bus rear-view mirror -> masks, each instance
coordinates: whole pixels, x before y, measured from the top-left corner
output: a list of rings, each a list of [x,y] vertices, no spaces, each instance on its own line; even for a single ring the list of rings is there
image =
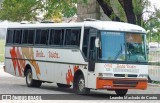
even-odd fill
[[[95,41],[95,47],[99,48],[100,46],[99,42],[99,38],[96,38]]]

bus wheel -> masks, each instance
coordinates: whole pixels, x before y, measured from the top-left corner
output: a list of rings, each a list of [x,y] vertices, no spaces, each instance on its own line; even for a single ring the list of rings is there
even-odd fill
[[[38,80],[34,80],[35,84],[34,82],[34,87],[35,87],[39,88],[42,84],[42,82]]]
[[[28,87],[40,87],[42,83],[42,82],[37,80],[33,80],[32,76],[32,72],[31,69],[28,69],[26,73],[26,83]]]
[[[129,89],[117,89],[119,90],[115,90],[116,94],[120,96],[123,96],[127,94],[128,90]]]
[[[57,83],[57,86],[60,88],[70,88],[71,86],[72,85],[60,84],[62,83]]]
[[[89,94],[90,93],[90,89],[85,87],[85,80],[83,75],[80,75],[76,81],[74,82],[76,82],[75,85],[74,89],[77,95],[78,94]]]

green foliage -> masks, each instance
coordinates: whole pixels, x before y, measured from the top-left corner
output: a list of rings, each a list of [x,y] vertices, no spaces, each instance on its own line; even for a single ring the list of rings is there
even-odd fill
[[[4,2],[2,4],[2,9],[0,11],[0,19],[3,20],[17,21],[30,20],[36,20],[36,16],[38,15],[38,11],[42,11],[40,10],[44,7],[43,6],[41,2],[41,0],[4,0]]]
[[[152,81],[153,84],[160,84],[160,81]]]
[[[147,31],[147,38],[149,42],[159,42],[160,44],[160,12],[157,8],[155,11],[156,12],[152,14],[146,22],[145,20],[144,27]]]
[[[144,11],[145,13],[145,8],[147,11],[147,8],[151,5],[150,1],[146,0],[132,0],[133,5],[134,9],[133,7],[136,19],[136,24],[141,25],[139,26],[144,26],[143,24],[144,20],[143,22],[143,16],[142,18]]]
[[[141,14],[142,14],[142,13],[144,9],[145,4],[144,6],[143,3],[143,1],[141,0],[135,0],[131,1],[133,2],[134,9],[133,7],[134,11],[134,12],[136,15]]]
[[[77,7],[76,7],[78,0],[5,0],[4,1],[2,4],[2,9],[0,11],[0,19],[2,20],[19,21],[32,21],[37,20],[37,15],[44,15],[44,19],[53,19],[51,18],[56,17],[61,18],[62,16],[65,17],[70,17],[75,15],[77,11]],[[87,3],[87,0],[79,0],[85,3]]]
[[[149,41],[158,42],[160,42],[160,20],[154,19],[152,19],[152,20],[148,22],[149,23],[145,25],[148,27],[147,31],[148,29],[148,33],[147,37]]]
[[[45,3],[45,9],[46,13],[45,11],[46,15],[45,13],[45,18],[52,18],[54,16],[59,17],[63,17],[61,16],[66,17],[70,17],[76,14],[77,10],[76,6],[77,0],[47,0]]]
[[[148,41],[160,42],[160,10],[158,9],[157,8],[155,12],[152,12],[152,14],[149,18],[148,20],[143,20],[143,14],[151,10],[148,9],[149,6],[151,6],[151,2],[148,0],[132,0],[134,15],[136,19],[136,24],[141,26],[145,28],[147,31],[147,37]],[[122,5],[124,3],[123,0],[103,0],[109,5],[111,5],[114,11],[111,16],[108,17],[111,18],[111,21],[115,16],[115,15],[119,17],[121,21],[125,21],[126,23],[127,19],[127,16],[124,11],[124,9],[120,3],[121,1]]]
[[[120,17],[121,21],[127,21],[127,20],[124,10],[120,4],[118,0],[110,0],[111,3],[112,1],[111,5],[112,3],[112,7],[116,15]]]

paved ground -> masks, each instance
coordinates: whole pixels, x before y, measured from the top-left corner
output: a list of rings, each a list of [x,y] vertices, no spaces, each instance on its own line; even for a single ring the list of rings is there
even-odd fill
[[[57,87],[55,83],[43,83],[41,87],[42,88],[30,88],[26,86],[25,78],[17,77],[16,77],[4,72],[2,68],[2,66],[0,66],[1,67],[0,72],[0,94],[71,94],[75,93],[71,90],[73,89],[62,89],[61,87],[61,89]],[[130,90],[129,89],[128,94],[160,94],[160,86],[154,85],[148,85],[148,89],[146,90]],[[115,92],[114,91],[98,90],[92,90],[91,93],[98,93],[103,94],[101,93],[109,94],[113,94],[114,96]]]
[[[73,89],[60,89],[55,85],[57,84],[51,83],[46,83],[42,84],[41,88],[28,88],[25,83],[25,78],[23,78],[15,77],[9,74],[5,73],[1,67],[0,68],[0,94],[73,94],[75,93],[71,90]],[[147,90],[129,90],[128,94],[160,94],[160,86],[154,85],[152,87],[150,84]],[[115,96],[115,92],[111,91],[96,91],[92,90],[91,93],[96,94],[98,95],[96,96],[86,96],[85,100],[86,99],[91,99],[95,98],[100,99],[98,98],[103,98],[103,99],[110,95]],[[97,101],[101,103],[103,103],[106,101]],[[103,94],[102,97],[98,96],[99,94]],[[113,100],[112,100],[110,101],[115,102],[117,102]],[[76,97],[80,97],[78,94]],[[96,101],[92,101],[92,102],[96,103],[96,102]],[[122,101],[118,101],[119,102],[121,102]],[[60,103],[62,102],[57,102]],[[79,102],[81,102],[80,100]],[[83,102],[85,102],[84,100]],[[7,101],[6,103],[8,103]],[[12,101],[11,103],[13,103]]]

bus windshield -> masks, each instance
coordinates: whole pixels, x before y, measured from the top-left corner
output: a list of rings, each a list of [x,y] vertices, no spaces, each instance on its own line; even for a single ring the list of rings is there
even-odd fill
[[[115,32],[101,31],[101,45],[100,56],[99,56],[101,60],[105,60],[120,61],[125,61],[142,62],[146,62],[147,58],[146,57],[146,52],[145,39],[145,35],[143,34],[128,33],[120,32]]]

